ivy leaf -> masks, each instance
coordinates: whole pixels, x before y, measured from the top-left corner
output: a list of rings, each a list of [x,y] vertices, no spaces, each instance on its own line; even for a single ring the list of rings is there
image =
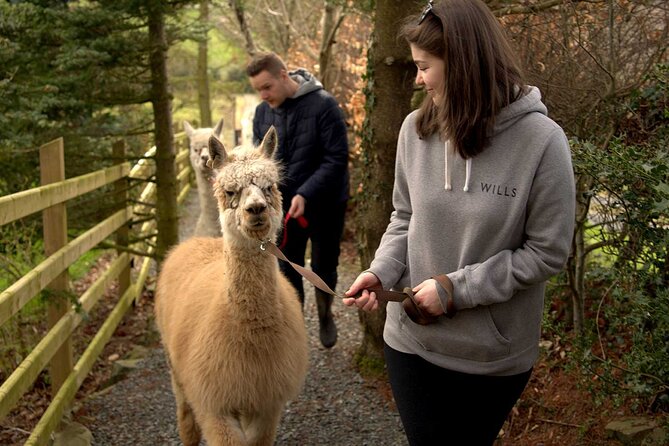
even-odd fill
[[[654,208],[654,210],[660,213],[662,213],[665,211],[669,210],[669,199],[665,199],[663,200],[655,203]]]
[[[656,186],[655,187],[656,190],[661,194],[669,197],[669,186],[667,183],[663,182],[662,182]]]

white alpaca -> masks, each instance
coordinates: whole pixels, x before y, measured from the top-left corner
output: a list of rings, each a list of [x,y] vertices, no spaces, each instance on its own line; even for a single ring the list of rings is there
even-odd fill
[[[215,128],[204,128],[194,129],[187,120],[182,123],[186,134],[189,139],[190,149],[190,161],[196,177],[200,208],[200,212],[193,235],[196,236],[219,237],[221,233],[219,218],[218,205],[217,201],[213,194],[212,184],[215,174],[213,168],[206,166],[210,158],[209,154],[208,143],[209,138],[213,135],[220,139],[223,125],[223,118],[217,124]]]
[[[307,337],[301,308],[296,291],[279,271],[277,259],[259,248],[262,241],[275,239],[282,217],[281,196],[278,190],[279,169],[272,156],[277,144],[277,132],[271,127],[258,149],[239,147],[227,152],[216,137],[211,137],[209,146],[216,175],[214,192],[219,204],[223,238],[192,238],[177,246],[164,261],[157,283],[155,308],[157,323],[171,368],[173,390],[175,394],[180,437],[185,446],[196,446],[203,435],[209,446],[238,445],[272,446],[285,403],[297,396],[303,384],[307,370]]]

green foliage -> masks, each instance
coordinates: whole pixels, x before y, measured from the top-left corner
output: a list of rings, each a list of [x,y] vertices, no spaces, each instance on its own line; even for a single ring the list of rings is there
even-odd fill
[[[198,32],[197,23],[184,21],[177,14],[179,8],[195,1],[173,0],[169,2],[128,0],[106,1],[69,1],[28,0],[17,2],[0,2],[0,196],[39,186],[39,158],[37,147],[58,137],[65,138],[66,177],[71,177],[103,168],[115,162],[110,158],[112,142],[122,137],[128,142],[130,157],[142,154],[151,146],[153,124],[147,17],[158,8],[167,15],[168,41],[172,44]],[[0,289],[5,289],[44,259],[40,216],[36,215],[0,228]],[[0,383],[16,367],[43,334],[38,329],[45,325],[44,300],[58,298],[47,290],[24,306],[16,315],[0,327]],[[74,236],[109,214],[111,202],[108,189],[87,194],[68,203],[68,226]],[[101,251],[95,250],[84,255],[70,269],[73,280],[85,275]],[[66,292],[63,296],[76,305],[76,295]]]
[[[230,41],[224,40],[219,32],[209,32],[208,37],[208,64],[210,96],[213,113],[212,119],[216,122],[221,118],[224,110],[231,108],[232,96],[236,94],[253,92],[245,72],[245,66],[247,59],[247,55]],[[169,58],[170,60],[169,73],[174,93],[174,122],[179,123],[184,120],[189,120],[194,126],[199,126],[199,107],[198,100],[196,62],[198,55],[198,40],[185,40],[174,45],[170,50]]]
[[[652,297],[645,293],[639,292],[629,297],[633,304],[629,304],[630,312],[619,320],[622,327],[634,327],[630,341],[631,347],[624,355],[622,359],[636,373],[626,374],[626,386],[634,393],[651,402],[651,409],[659,409],[669,412],[669,366],[666,361],[669,356],[669,290],[665,289],[658,292],[657,296]]]
[[[93,1],[49,2],[45,1],[0,2],[0,195],[25,189],[38,183],[36,147],[58,137],[65,137],[67,149],[75,152],[68,159],[68,175],[84,170],[72,165],[72,160],[80,160],[86,172],[97,170],[108,158],[111,137],[135,135],[137,140],[130,139],[131,151],[142,145],[142,153],[148,146],[146,137],[152,130],[152,109],[146,106],[152,98],[149,58],[150,51],[146,21],[149,6],[163,8],[168,17],[168,40],[172,43],[199,32],[193,22],[182,22],[176,14],[178,8],[194,1],[140,2],[133,0],[120,0],[115,2]]]
[[[664,290],[653,297],[643,290],[631,289],[616,286],[616,282],[604,292],[599,284],[596,289],[599,298],[590,308],[594,316],[587,321],[590,327],[586,335],[576,340],[576,354],[574,358],[581,368],[583,379],[580,385],[588,389],[600,404],[606,401],[613,402],[615,406],[627,405],[636,411],[669,411],[669,365],[666,360],[669,355],[669,293]],[[605,285],[611,282],[612,271],[602,269],[600,278]]]
[[[0,290],[3,290],[19,279],[37,264],[44,259],[44,253],[43,242],[41,239],[41,229],[35,220],[28,220],[7,225],[0,227],[0,239],[2,242],[0,245]]]
[[[92,266],[96,264],[97,261],[102,255],[105,251],[101,249],[92,249],[83,254],[75,263],[70,266],[69,271],[70,276],[71,280],[77,280],[86,276],[90,271]]]
[[[46,306],[49,301],[55,299],[64,299],[79,312],[83,311],[77,296],[73,291],[55,292],[46,288],[36,297],[27,302],[20,311],[0,327],[0,382],[7,378],[10,374],[30,352],[44,334],[40,328],[46,326]],[[43,243],[38,234],[40,229],[35,221],[4,225],[0,230],[1,247],[0,254],[0,290],[6,289],[45,259]],[[68,270],[72,281],[80,279],[87,275],[104,251],[100,249],[94,249],[83,254]]]
[[[542,321],[542,331],[546,338],[558,338],[568,331],[567,322],[561,314],[570,303],[570,296],[566,295],[565,288],[562,284],[567,282],[566,272],[562,271],[561,273],[551,278],[547,284],[546,291],[546,295],[544,303],[544,309]]]
[[[618,266],[632,271],[649,270],[660,275],[667,274],[667,266],[669,242],[667,212],[669,208],[669,155],[666,150],[669,139],[669,66],[660,65],[649,80],[648,86],[632,94],[628,106],[629,112],[626,119],[620,123],[620,131],[603,151],[587,141],[573,141],[574,163],[577,172],[586,173],[595,179],[595,185],[589,193],[592,201],[591,209],[595,214],[593,227],[598,231],[598,238],[603,241],[609,251],[618,258]]]
[[[374,0],[358,0],[351,2],[348,0],[327,0],[327,2],[335,6],[346,8],[363,13],[373,13],[376,1]]]
[[[0,283],[0,291],[4,290],[19,279],[44,259],[43,248],[43,243],[39,238],[37,226],[34,222],[28,221],[19,223],[11,224],[0,227]],[[44,319],[43,306],[38,299],[31,299],[20,312],[0,327],[0,382],[4,381],[35,345],[39,336],[35,329],[39,324],[39,319]]]
[[[591,256],[586,277],[589,299],[586,303],[587,333],[580,341],[581,363],[591,386],[599,386],[598,392],[619,403],[630,402],[639,410],[669,410],[669,266],[669,155],[666,150],[669,139],[669,65],[660,65],[642,88],[632,94],[625,106],[629,113],[619,124],[619,130],[604,150],[586,141],[573,141],[574,164],[577,173],[590,175],[595,181],[592,189],[588,192],[591,203],[588,245],[600,247],[602,256]]]
[[[36,333],[35,327],[39,326],[39,316],[35,314],[31,316],[24,316],[25,311],[22,311],[5,324],[0,327],[0,382],[4,382],[7,378],[30,352],[41,336],[41,333]]]
[[[0,140],[22,147],[30,146],[76,130],[94,126],[97,131],[104,130],[106,115],[100,115],[94,121],[94,112],[108,104],[124,103],[128,92],[138,93],[138,82],[146,81],[145,69],[137,63],[136,57],[142,50],[141,30],[127,27],[127,22],[119,11],[88,7],[43,6],[38,3],[22,2],[14,4],[0,3],[0,35],[4,44],[0,50],[2,112],[0,116]],[[144,101],[148,96],[147,92],[141,92]],[[119,68],[123,68],[122,80]]]

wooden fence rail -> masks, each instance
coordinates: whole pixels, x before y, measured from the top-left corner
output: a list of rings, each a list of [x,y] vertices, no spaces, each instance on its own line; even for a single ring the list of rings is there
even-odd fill
[[[107,185],[116,185],[114,193],[125,198],[127,188],[119,183],[140,179],[147,180],[155,174],[155,147],[148,150],[137,164],[131,167],[127,162],[69,179],[64,179],[63,138],[47,143],[40,150],[42,186],[0,198],[0,226],[42,211],[45,231],[45,254],[47,258],[22,277],[0,293],[0,327],[21,310],[25,305],[43,291],[49,293],[49,330],[39,342],[0,386],[0,422],[12,410],[23,395],[30,389],[41,372],[48,366],[52,384],[52,400],[24,445],[46,445],[84,380],[123,317],[141,293],[150,270],[156,227],[155,219],[145,217],[155,214],[156,183],[148,181],[139,194],[137,204],[124,206],[71,241],[67,241],[65,202]],[[84,254],[116,234],[116,245],[122,248],[104,272],[77,300],[76,305],[61,297],[69,291],[68,268]],[[118,282],[120,296],[114,308],[74,366],[71,339],[75,330],[113,282]],[[182,203],[189,191],[192,178],[185,135],[181,133],[176,135],[179,149],[176,158],[179,186],[178,202]],[[140,229],[134,231],[139,241],[128,247],[128,228],[133,220],[144,219]],[[133,278],[124,279],[125,274],[129,274],[132,256],[142,264]],[[115,158],[123,153],[123,144],[114,144]],[[137,252],[144,252],[146,256],[137,256]]]

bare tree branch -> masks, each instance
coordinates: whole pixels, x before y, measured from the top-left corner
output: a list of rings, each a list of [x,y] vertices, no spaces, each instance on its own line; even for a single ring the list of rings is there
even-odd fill
[[[230,0],[229,3],[230,7],[233,9],[241,31],[245,41],[246,50],[249,55],[253,57],[258,51],[245,18],[243,3],[241,0]]]
[[[547,10],[556,6],[566,3],[602,3],[606,0],[546,0],[536,4],[525,5],[511,4],[498,8],[493,9],[493,12],[497,17],[511,15],[536,13]]]

